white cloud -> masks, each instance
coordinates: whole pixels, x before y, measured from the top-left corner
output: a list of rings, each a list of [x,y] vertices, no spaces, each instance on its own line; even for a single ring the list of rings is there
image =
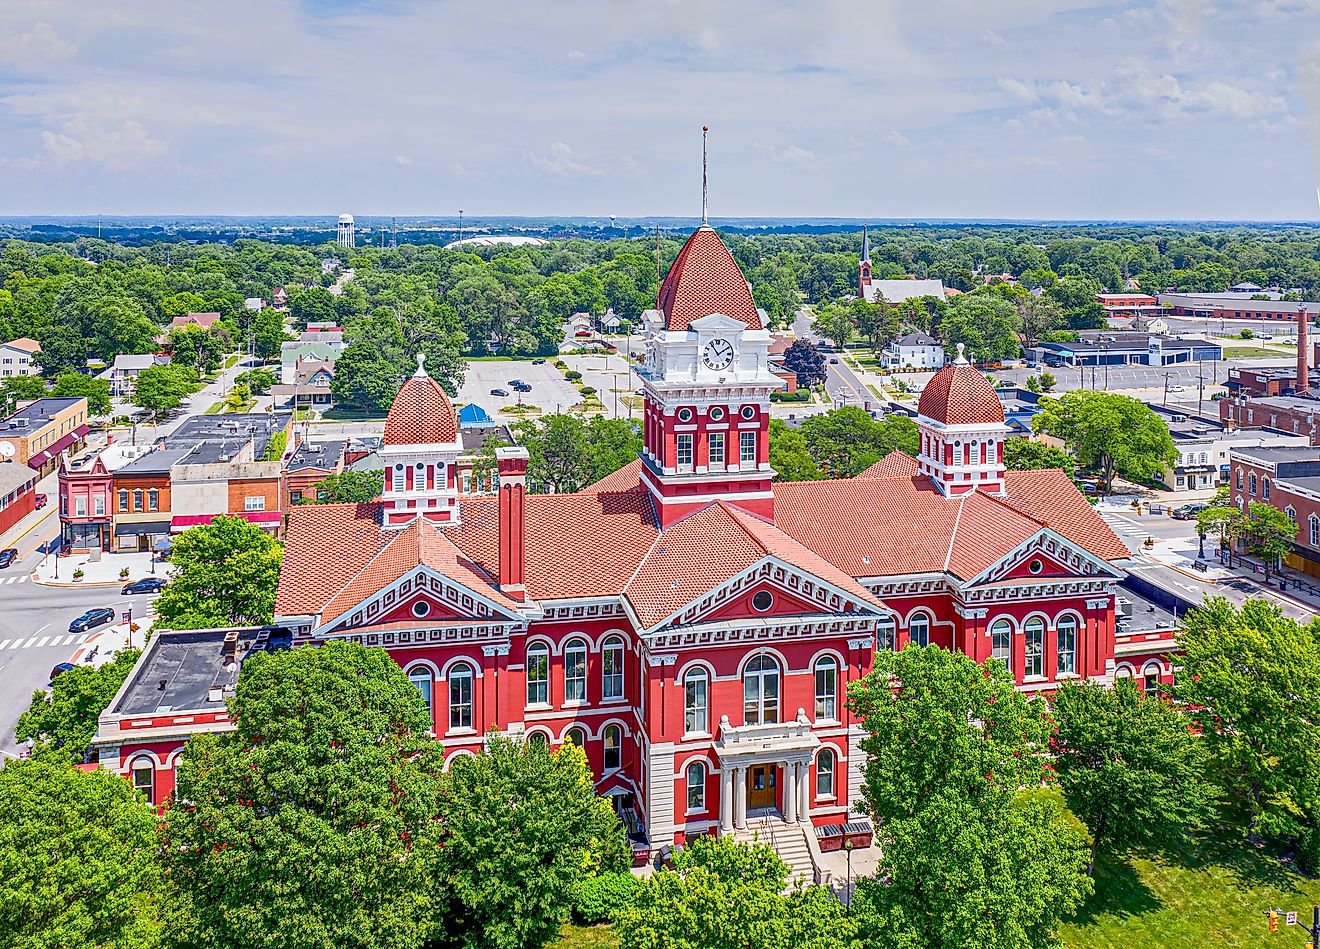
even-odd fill
[[[395,163],[401,166],[410,166],[414,164],[414,160],[410,156],[402,154],[397,154],[394,159]]]
[[[572,147],[563,142],[555,142],[549,146],[548,155],[532,155],[528,156],[533,166],[549,174],[561,177],[588,176],[601,176],[605,173],[603,169],[580,162],[575,159]]]
[[[803,165],[813,165],[816,161],[815,152],[797,145],[790,145],[783,147],[769,145],[757,146],[770,157],[773,162],[780,163]]]
[[[27,32],[0,34],[0,61],[7,69],[24,68],[40,69],[50,64],[66,60],[77,51],[76,45],[65,40],[46,22],[35,22]]]
[[[911,142],[909,138],[901,132],[897,130],[890,130],[885,137],[886,141],[900,148],[906,148],[910,146]]]

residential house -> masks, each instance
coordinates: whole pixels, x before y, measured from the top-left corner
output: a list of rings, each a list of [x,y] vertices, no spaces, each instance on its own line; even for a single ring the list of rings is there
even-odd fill
[[[936,370],[943,367],[946,361],[945,349],[940,342],[929,334],[919,331],[910,333],[891,342],[883,352],[882,359],[885,366],[895,370],[912,369],[922,370],[927,369]]]
[[[36,376],[41,371],[35,357],[40,351],[40,344],[29,337],[22,337],[0,344],[0,377],[23,376]]]
[[[205,312],[195,313],[191,312],[180,316],[175,316],[171,321],[170,329],[184,329],[191,326],[196,326],[208,331],[214,323],[220,319],[220,314],[216,312]]]
[[[112,395],[122,397],[131,393],[137,378],[144,369],[160,365],[170,365],[171,356],[164,354],[152,354],[120,354],[116,356],[111,367],[99,374],[97,378],[109,380]]]
[[[291,407],[324,410],[332,407],[331,383],[333,379],[335,364],[334,360],[308,359],[296,365],[293,384],[278,383],[272,387],[271,393],[275,406],[280,408]]]
[[[284,342],[281,347],[280,385],[292,385],[296,382],[298,366],[305,362],[328,362],[333,364],[338,358],[344,347],[342,338],[336,340],[329,337],[321,338],[321,334],[316,334],[316,339],[310,340],[305,338],[298,341]]]

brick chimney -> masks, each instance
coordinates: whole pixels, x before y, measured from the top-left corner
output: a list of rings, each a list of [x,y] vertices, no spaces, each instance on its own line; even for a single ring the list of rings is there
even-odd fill
[[[497,467],[499,484],[498,501],[499,555],[498,582],[500,590],[513,600],[522,601],[526,599],[524,580],[526,475],[529,457],[527,449],[520,446],[496,448]]]
[[[1309,388],[1309,346],[1308,335],[1310,318],[1305,304],[1300,304],[1298,314],[1298,331],[1297,335],[1298,351],[1297,374],[1297,391],[1302,392]]]

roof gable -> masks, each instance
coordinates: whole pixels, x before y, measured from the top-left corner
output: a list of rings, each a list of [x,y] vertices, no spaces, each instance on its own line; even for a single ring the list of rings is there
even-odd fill
[[[666,330],[686,330],[691,323],[713,313],[720,313],[752,329],[762,329],[760,318],[745,277],[726,246],[715,231],[707,225],[702,225],[687,240],[665,278],[658,295],[657,307],[664,314]]]

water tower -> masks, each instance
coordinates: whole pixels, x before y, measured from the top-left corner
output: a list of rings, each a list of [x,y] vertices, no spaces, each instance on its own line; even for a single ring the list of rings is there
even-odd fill
[[[355,225],[353,216],[350,214],[341,214],[338,219],[337,236],[337,242],[340,246],[351,248],[355,247]]]

